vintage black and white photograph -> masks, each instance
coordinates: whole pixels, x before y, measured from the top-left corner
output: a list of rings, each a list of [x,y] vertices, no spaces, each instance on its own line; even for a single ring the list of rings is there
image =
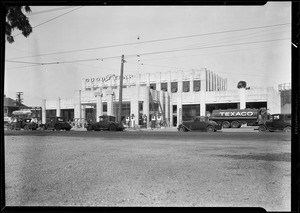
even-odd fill
[[[10,5],[6,6],[4,96],[5,206],[83,207],[260,207],[268,211],[291,211],[291,90],[292,32],[292,2],[268,2],[262,5],[244,6],[215,5],[164,5],[133,6],[125,5]]]

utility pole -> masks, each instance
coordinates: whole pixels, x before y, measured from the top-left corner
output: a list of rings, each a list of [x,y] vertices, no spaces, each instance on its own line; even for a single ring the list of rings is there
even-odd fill
[[[20,109],[22,101],[23,101],[23,98],[21,97],[23,94],[23,92],[16,92],[16,97],[17,95],[16,100],[16,101],[18,105],[19,109]]]
[[[124,55],[122,55],[121,60],[121,64],[120,79],[119,95],[119,104],[118,119],[118,120],[120,124],[122,122],[121,118],[122,106],[122,100],[123,84],[123,72],[125,59],[124,61]]]

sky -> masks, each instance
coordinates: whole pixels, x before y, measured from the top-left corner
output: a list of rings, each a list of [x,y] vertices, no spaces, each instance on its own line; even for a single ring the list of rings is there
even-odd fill
[[[7,97],[16,98],[16,92],[23,92],[24,104],[28,106],[42,106],[42,99],[73,98],[75,90],[81,89],[81,79],[86,78],[104,77],[109,74],[119,75],[121,64],[121,55],[125,55],[124,74],[149,73],[198,69],[205,68],[227,79],[228,90],[235,90],[238,82],[244,80],[250,88],[261,88],[272,87],[277,90],[279,84],[291,82],[291,2],[269,2],[263,6],[31,6],[32,11],[28,16],[33,32],[26,38],[17,30],[13,31],[15,42],[11,44],[5,42],[5,79],[4,92]]]

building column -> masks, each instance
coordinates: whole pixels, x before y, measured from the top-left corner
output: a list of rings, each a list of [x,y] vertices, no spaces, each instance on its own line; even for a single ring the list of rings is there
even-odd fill
[[[112,116],[114,116],[113,107],[113,96],[114,94],[112,90],[106,92],[107,106],[107,115]]]
[[[205,74],[208,72],[204,69],[202,71],[201,69],[200,76],[200,80],[201,84],[200,82],[201,87],[200,92],[200,116],[205,116],[206,108],[206,94],[207,84],[206,86],[207,78],[210,76]]]
[[[178,77],[179,75],[178,80],[178,91],[176,92],[181,93],[183,90],[182,91],[183,87],[182,89],[183,85],[183,71],[181,70],[179,71],[178,72]]]
[[[178,93],[177,104],[177,128],[178,126],[178,125],[182,123],[182,92],[180,92]]]
[[[43,99],[42,108],[42,122],[43,124],[46,123],[46,99]]]
[[[86,119],[86,105],[81,105],[81,111],[82,119]]]
[[[139,91],[140,87],[138,86],[136,86],[131,88],[132,89],[132,93],[130,94],[132,94],[130,102],[130,117],[133,113],[134,115],[135,125],[138,125],[139,117]]]
[[[81,111],[81,90],[79,90],[75,92],[75,101],[76,99],[74,106],[74,118],[76,119],[80,119],[82,118]]]
[[[159,112],[164,118],[164,111],[165,113],[164,106],[164,91],[160,90],[159,93]]]
[[[165,120],[168,121],[169,121],[169,113],[170,115],[169,110],[169,106],[170,102],[169,93],[167,92],[164,93],[165,99]]]
[[[159,91],[161,90],[161,73],[159,72],[157,73],[156,74],[156,90]]]
[[[146,76],[146,86],[150,87],[150,73],[147,73]]]
[[[102,94],[100,90],[96,97],[97,100],[96,105],[96,121],[99,122],[100,118],[99,120],[99,116],[102,116],[103,114],[103,107],[102,98]]]
[[[56,102],[56,117],[61,117],[61,108],[60,103],[61,101],[60,100],[62,99],[58,98]]]
[[[240,109],[245,109],[246,107],[246,92],[245,88],[241,88],[240,90],[239,88],[240,103]]]
[[[170,92],[169,101],[169,108],[170,122],[170,126],[173,127],[173,106],[172,99],[172,95]]]
[[[194,71],[193,69],[190,77],[190,92],[193,92],[194,88]]]
[[[150,111],[149,107],[150,101],[150,86],[146,86],[145,88],[144,86],[141,92],[144,93],[143,96],[144,97],[145,97],[143,101],[143,115],[144,113],[147,117],[146,118],[147,129],[149,126],[149,120],[150,122],[149,118],[150,114],[149,116],[150,112],[148,111]]]

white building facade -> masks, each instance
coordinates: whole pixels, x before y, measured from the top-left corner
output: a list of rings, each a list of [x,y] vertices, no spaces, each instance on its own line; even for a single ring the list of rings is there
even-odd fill
[[[130,75],[124,75],[123,80],[122,105],[122,119],[133,114],[136,124],[148,127],[152,116],[160,115],[171,126],[177,126],[183,120],[190,120],[193,116],[205,115],[215,109],[219,109],[236,108],[240,109],[249,108],[267,108],[271,114],[276,113],[280,113],[280,93],[273,88],[257,89],[245,89],[227,90],[227,80],[212,72],[204,68],[198,70],[182,71],[175,71]],[[82,79],[82,89],[75,92],[74,97],[70,99],[44,100],[42,108],[42,122],[45,122],[47,118],[55,116],[61,116],[68,120],[74,120],[78,122],[82,122],[86,120],[98,121],[100,115],[109,115],[116,116],[119,108],[119,93],[120,77],[116,75],[109,75],[105,77],[99,77],[86,79]]]

